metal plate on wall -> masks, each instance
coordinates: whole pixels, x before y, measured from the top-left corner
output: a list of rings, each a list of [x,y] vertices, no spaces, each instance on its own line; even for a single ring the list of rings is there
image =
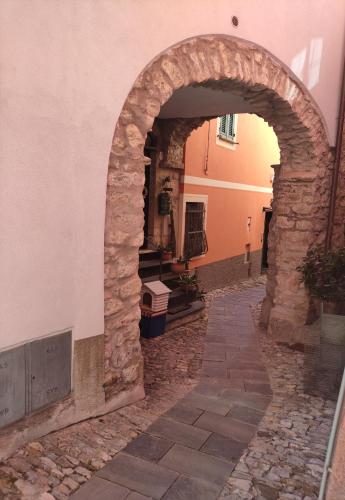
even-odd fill
[[[64,397],[70,393],[71,389],[71,331],[57,335],[34,341],[26,345],[28,378],[27,381],[27,413],[31,412],[48,405]]]
[[[0,352],[0,428],[6,425],[21,419],[25,414],[25,350],[24,346],[23,346]]]

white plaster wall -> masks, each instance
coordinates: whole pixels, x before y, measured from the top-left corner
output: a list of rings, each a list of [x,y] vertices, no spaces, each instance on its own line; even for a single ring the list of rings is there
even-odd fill
[[[1,101],[0,156],[0,348],[72,327],[76,339],[103,333],[103,239],[107,164],[114,127],[124,101],[137,75],[150,60],[168,47],[188,37],[210,33],[232,34],[259,43],[291,67],[302,78],[321,108],[328,126],[331,142],[334,142],[343,52],[345,13],[343,0],[176,0],[172,1],[152,0],[0,0],[0,97]],[[239,16],[239,28],[231,26],[231,15]]]

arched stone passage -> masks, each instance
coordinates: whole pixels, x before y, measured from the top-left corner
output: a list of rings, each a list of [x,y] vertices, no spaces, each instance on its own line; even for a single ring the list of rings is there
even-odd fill
[[[186,40],[162,53],[146,67],[136,80],[127,98],[116,126],[109,162],[105,230],[105,379],[108,397],[142,380],[143,365],[139,341],[138,323],[140,315],[138,304],[141,283],[138,274],[138,249],[143,239],[143,192],[145,159],[143,152],[146,136],[164,103],[181,87],[201,85],[224,90],[240,95],[249,102],[254,112],[265,119],[275,129],[281,152],[281,164],[277,166],[274,184],[274,200],[270,247],[270,269],[268,279],[265,313],[270,332],[284,340],[298,339],[298,327],[305,322],[308,304],[305,292],[299,281],[296,267],[310,245],[323,242],[326,228],[332,158],[320,112],[309,93],[284,65],[262,48],[251,43],[225,35],[209,35]]]

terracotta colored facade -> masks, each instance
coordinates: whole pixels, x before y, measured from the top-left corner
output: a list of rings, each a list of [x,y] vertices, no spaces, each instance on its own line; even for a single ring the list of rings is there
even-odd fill
[[[218,138],[218,120],[214,119],[195,130],[187,140],[185,152],[185,165],[183,189],[183,200],[193,200],[198,195],[207,199],[206,226],[208,252],[200,258],[193,259],[192,266],[203,266],[210,263],[244,254],[249,243],[251,252],[261,251],[265,214],[262,208],[271,206],[272,195],[273,170],[271,166],[280,162],[280,155],[276,137],[272,128],[256,115],[240,114],[237,118],[236,145]]]

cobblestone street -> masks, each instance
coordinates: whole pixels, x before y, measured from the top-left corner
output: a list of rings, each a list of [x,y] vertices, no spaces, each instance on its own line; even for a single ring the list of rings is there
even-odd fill
[[[146,398],[142,401],[99,418],[91,419],[56,432],[26,446],[0,466],[0,497],[8,499],[37,499],[46,500],[67,498],[89,479],[142,432],[192,390],[205,375],[201,370],[204,340],[206,334],[208,305],[216,298],[225,297],[239,291],[249,290],[262,281],[249,280],[239,285],[208,293],[205,317],[166,333],[162,337],[142,341],[145,363],[145,376]],[[273,398],[255,436],[244,451],[219,496],[221,500],[250,499],[316,499],[335,405],[335,403],[303,394],[303,354],[275,344],[257,327],[271,386],[273,390]],[[257,324],[258,307],[253,304],[252,311]],[[210,361],[207,370],[215,370]]]
[[[335,402],[303,394],[303,354],[272,342],[266,335],[265,331],[259,328],[257,324],[260,340],[273,391],[273,400],[259,426],[258,431],[228,481],[220,497],[221,500],[252,499],[306,500],[317,499],[330,430],[335,409]],[[252,310],[258,324],[258,307]],[[337,500],[344,500],[345,495]]]

